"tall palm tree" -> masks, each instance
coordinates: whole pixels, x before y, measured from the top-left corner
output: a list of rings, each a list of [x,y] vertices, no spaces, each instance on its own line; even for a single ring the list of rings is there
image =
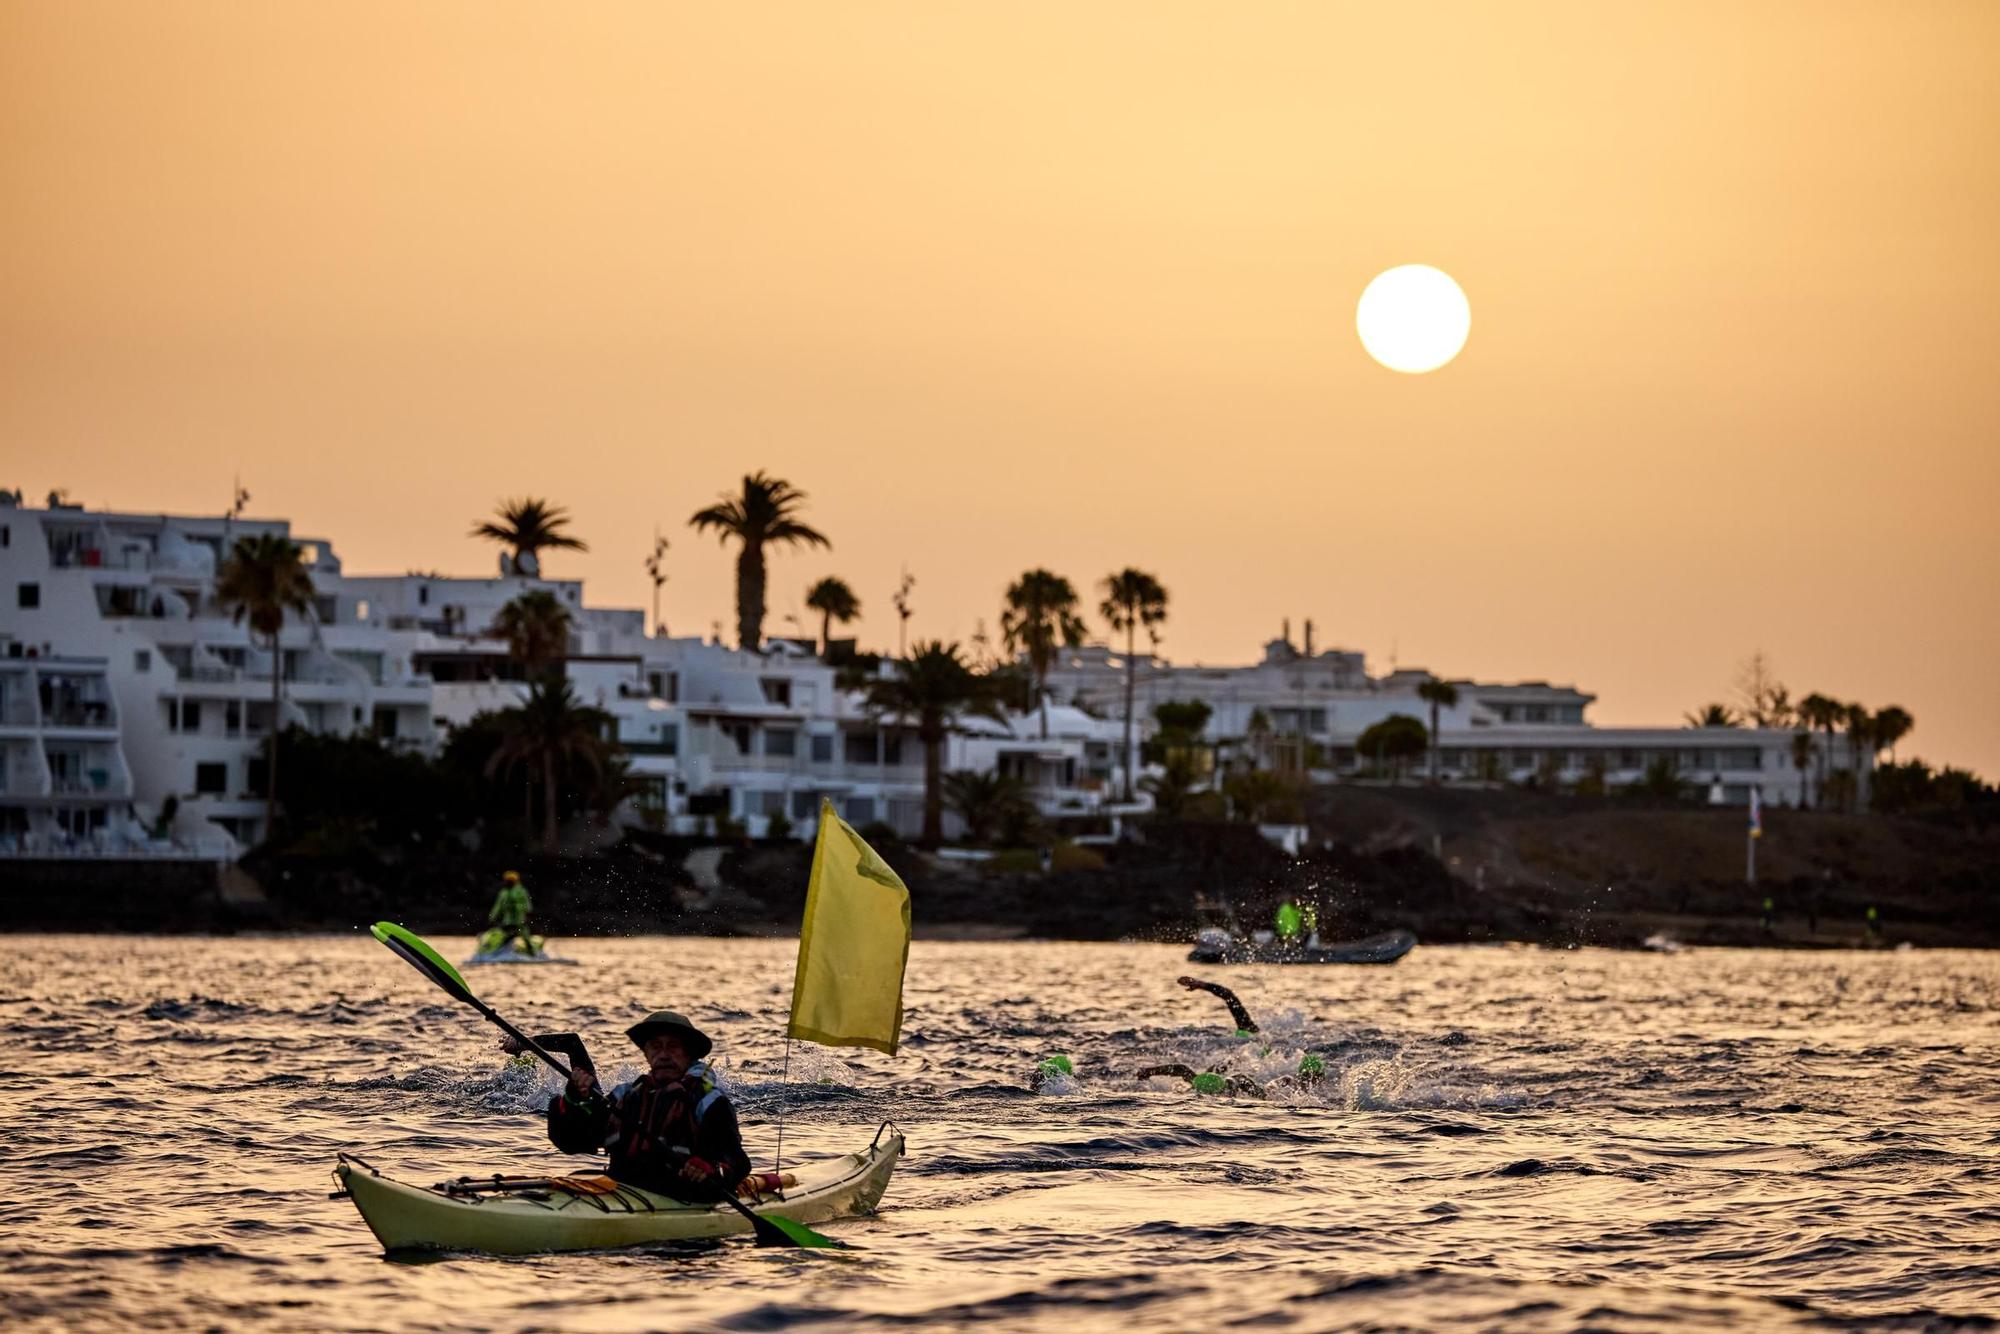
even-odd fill
[[[1726,704],[1710,703],[1699,710],[1684,714],[1684,722],[1688,728],[1735,728],[1741,726],[1741,720]]]
[[[924,752],[924,808],[922,842],[934,848],[942,839],[942,746],[957,718],[972,714],[1003,721],[1005,716],[992,678],[973,669],[960,655],[958,645],[932,641],[917,644],[910,656],[895,661],[893,676],[868,678],[863,685],[863,703],[870,715],[913,721]]]
[[[1847,735],[1848,746],[1854,779],[1851,790],[1851,798],[1857,811],[1867,810],[1866,771],[1864,759],[1871,762],[1880,749],[1875,739],[1875,716],[1866,706],[1859,703],[1851,703],[1845,706],[1841,720]]]
[[[860,615],[861,607],[859,598],[847,584],[839,578],[830,576],[817,581],[808,592],[805,606],[822,614],[821,652],[823,657],[830,653],[830,625],[837,620],[844,625],[852,622]]]
[[[510,656],[520,663],[531,679],[554,670],[568,651],[572,620],[570,613],[553,594],[545,590],[532,590],[521,594],[503,606],[495,617],[490,632],[508,642]]]
[[[1817,804],[1823,805],[1825,800],[1829,765],[1831,756],[1833,732],[1844,714],[1844,705],[1828,696],[1815,692],[1800,701],[1797,711],[1800,722],[1809,729],[1824,731],[1825,743],[1819,753],[1819,786]]]
[[[718,503],[696,512],[688,522],[697,532],[713,530],[724,544],[733,537],[741,543],[737,564],[737,601],[740,647],[753,653],[760,649],[765,606],[766,577],[764,547],[787,544],[831,548],[829,539],[797,518],[807,495],[787,482],[760,471],[743,477],[741,495],[725,495]]]
[[[280,637],[288,612],[304,616],[310,612],[315,590],[300,547],[286,538],[270,532],[238,538],[219,574],[214,595],[221,605],[232,608],[232,621],[239,624],[247,618],[252,631],[264,637],[271,658],[272,706],[267,742],[265,835],[268,840],[275,828],[278,756],[283,680],[283,658]]]
[[[1799,806],[1803,808],[1808,805],[1811,794],[1811,786],[1809,772],[1816,748],[1810,731],[1802,729],[1794,733],[1791,745],[1791,760],[1800,775],[1801,785]]]
[[[1009,649],[1027,654],[1040,711],[1042,739],[1048,736],[1046,679],[1049,668],[1053,665],[1059,643],[1073,646],[1082,642],[1086,629],[1076,611],[1077,595],[1067,579],[1040,568],[1028,571],[1007,590],[1001,626]]]
[[[557,850],[558,774],[579,765],[595,778],[602,776],[613,755],[614,746],[604,738],[613,721],[605,711],[580,705],[567,679],[551,676],[535,681],[522,705],[502,712],[503,739],[485,766],[488,777],[525,767],[540,775],[543,791],[543,850],[552,853]]]
[[[589,550],[585,542],[565,532],[570,522],[567,510],[539,498],[525,497],[503,501],[498,507],[495,519],[476,524],[471,531],[471,536],[487,538],[509,549],[512,573],[539,578],[539,552],[543,550]]]
[[[1153,642],[1158,643],[1155,628],[1167,618],[1168,593],[1153,575],[1129,567],[1103,580],[1104,599],[1100,605],[1100,612],[1115,632],[1122,631],[1126,634],[1124,724],[1122,760],[1124,799],[1128,804],[1135,800],[1133,730],[1136,682],[1135,632],[1143,625]]]
[[[1456,707],[1459,701],[1459,692],[1453,683],[1432,679],[1419,684],[1416,694],[1429,704],[1431,722],[1428,740],[1430,744],[1429,767],[1429,783],[1434,786],[1439,783],[1439,718],[1441,707]]]
[[[1874,719],[1875,739],[1878,748],[1887,748],[1890,752],[1891,763],[1895,762],[1897,744],[1914,728],[1914,719],[1905,709],[1895,705],[1890,705],[1877,712]]]

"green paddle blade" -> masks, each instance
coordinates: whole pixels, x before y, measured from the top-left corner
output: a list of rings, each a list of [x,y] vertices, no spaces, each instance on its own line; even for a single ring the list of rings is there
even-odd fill
[[[803,1224],[785,1218],[754,1213],[746,1210],[753,1222],[758,1244],[820,1249],[846,1249],[844,1244],[817,1232]]]
[[[370,928],[372,935],[449,993],[462,1000],[469,1001],[474,999],[469,987],[454,967],[439,955],[418,936],[397,924],[381,920]]]

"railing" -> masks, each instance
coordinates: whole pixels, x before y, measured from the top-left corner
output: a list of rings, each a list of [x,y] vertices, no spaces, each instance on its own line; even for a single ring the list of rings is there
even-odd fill
[[[0,725],[33,727],[37,722],[37,709],[32,701],[24,699],[0,702]]]
[[[109,701],[87,702],[53,708],[43,714],[42,723],[43,727],[115,729],[117,725],[115,710]]]

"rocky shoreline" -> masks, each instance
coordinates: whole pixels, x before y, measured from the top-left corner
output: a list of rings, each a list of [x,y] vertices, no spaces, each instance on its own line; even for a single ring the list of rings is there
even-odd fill
[[[912,890],[918,935],[939,938],[1187,941],[1202,924],[1262,925],[1283,895],[1317,902],[1323,936],[1345,939],[1403,927],[1430,943],[1513,941],[1544,946],[1643,947],[1650,938],[1694,945],[1824,948],[1894,944],[2000,946],[2000,831],[1946,823],[1774,811],[1760,850],[1767,870],[1754,890],[1742,880],[1742,813],[1681,808],[1653,810],[1506,793],[1330,789],[1311,814],[1312,849],[1291,859],[1242,824],[1157,826],[1144,842],[1066,856],[1048,873],[1017,858],[980,865],[885,847]],[[11,862],[0,868],[0,911],[12,931],[234,932],[348,930],[385,916],[429,933],[466,934],[479,929],[503,869],[521,869],[535,896],[538,918],[553,935],[790,934],[801,912],[811,848],[799,843],[750,845],[653,838],[628,839],[592,856],[516,859],[469,853],[249,859],[241,866],[91,862]],[[1868,931],[1868,907],[1879,911],[1880,933]]]

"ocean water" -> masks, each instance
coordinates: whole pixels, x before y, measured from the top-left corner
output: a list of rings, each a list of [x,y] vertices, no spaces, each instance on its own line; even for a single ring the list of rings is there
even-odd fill
[[[385,1258],[349,1201],[328,1198],[334,1154],[347,1149],[406,1180],[587,1166],[550,1150],[542,1131],[545,1077],[495,1053],[490,1029],[368,938],[219,939],[13,937],[0,968],[0,1023],[9,1038],[0,1115],[0,1305],[9,1326],[761,1330],[789,1326],[1020,1329],[1382,1329],[1949,1328],[2000,1313],[2000,957],[1969,952],[1639,954],[1424,946],[1391,968],[1196,968],[1161,944],[918,943],[910,954],[905,1048],[898,1057],[796,1046],[782,1084],[790,942],[649,939],[557,941],[583,967],[474,969],[474,987],[523,1028],[577,1028],[606,1069],[620,1062],[623,1026],[658,1005],[686,1009],[710,1031],[754,1156],[766,1160],[782,1113],[787,1157],[857,1149],[886,1117],[906,1130],[909,1152],[876,1216],[827,1226],[857,1248],[840,1254],[758,1250],[744,1241],[567,1256]],[[1135,1080],[1137,1066],[1169,1060],[1273,1081],[1309,1050],[1323,1057],[1326,1079],[1259,1099],[1202,1097],[1175,1079]],[[1239,1040],[1219,1002],[1173,985],[1189,970],[1234,986],[1265,1032]],[[1025,1076],[1050,1052],[1071,1054],[1078,1073],[1031,1093]]]

